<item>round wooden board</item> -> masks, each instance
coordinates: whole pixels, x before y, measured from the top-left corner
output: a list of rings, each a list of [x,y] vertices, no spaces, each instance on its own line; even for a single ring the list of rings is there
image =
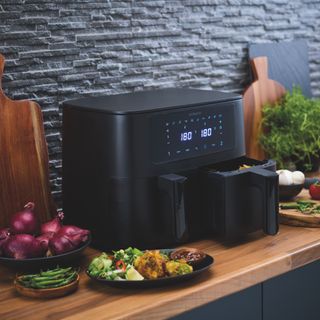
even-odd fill
[[[283,210],[284,209],[279,209],[279,222],[283,224],[294,226],[309,227],[320,227],[320,214],[311,214],[313,215],[304,214],[297,210],[293,209]],[[308,191],[304,189],[298,196],[291,201],[288,202],[303,200],[307,200],[315,202],[319,205],[320,205],[320,201],[312,200],[309,195]]]

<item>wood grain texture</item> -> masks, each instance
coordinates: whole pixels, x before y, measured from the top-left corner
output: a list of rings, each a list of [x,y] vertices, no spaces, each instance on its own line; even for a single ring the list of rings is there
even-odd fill
[[[289,210],[280,209],[279,212],[279,222],[283,224],[294,226],[307,227],[320,227],[320,214],[304,214],[299,211],[295,209],[287,209]],[[312,200],[310,196],[308,191],[304,189],[293,201],[306,200],[312,201],[317,203],[317,205],[320,205],[320,201]]]
[[[55,213],[55,207],[51,195],[49,184],[48,156],[43,124],[42,114],[39,105],[32,101],[24,100],[18,101],[14,101],[8,98],[4,93],[1,87],[1,80],[4,68],[4,57],[0,55],[0,160],[0,180],[1,184],[0,201],[0,227],[7,226],[10,218],[14,213],[21,210],[27,202],[31,201],[35,203],[35,210],[42,221],[48,220]]]
[[[265,159],[265,155],[264,152],[260,146],[258,141],[261,123],[262,113],[262,107],[267,103],[273,104],[283,96],[286,90],[282,85],[275,81],[268,78],[268,62],[266,57],[259,57],[251,60],[250,62],[254,76],[254,82],[244,91],[243,98],[245,132],[246,152],[249,157],[261,160]]]
[[[215,263],[210,270],[196,278],[183,284],[156,289],[130,290],[111,288],[92,281],[82,272],[78,291],[69,296],[54,300],[43,301],[19,296],[13,286],[14,272],[0,267],[0,319],[12,320],[21,319],[81,320],[94,319],[165,319],[191,309],[197,307],[246,288],[314,261],[320,259],[320,228],[299,228],[282,225],[277,236],[263,236],[261,232],[253,233],[244,241],[240,243],[221,243],[211,240],[205,240],[187,244],[188,246],[198,248],[215,257]],[[88,248],[82,265],[83,270],[98,252]]]

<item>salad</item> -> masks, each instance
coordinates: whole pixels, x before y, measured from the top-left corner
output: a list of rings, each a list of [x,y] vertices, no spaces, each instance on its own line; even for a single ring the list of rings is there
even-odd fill
[[[154,279],[186,274],[193,272],[193,267],[184,259],[174,259],[159,250],[150,250],[142,251],[136,248],[130,247],[124,250],[115,251],[111,254],[103,253],[99,256],[94,258],[90,264],[87,271],[90,276],[97,278],[111,280],[130,280],[137,281],[147,279]]]

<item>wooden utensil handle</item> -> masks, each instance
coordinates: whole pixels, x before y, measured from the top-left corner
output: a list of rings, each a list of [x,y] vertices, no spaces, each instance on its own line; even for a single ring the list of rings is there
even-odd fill
[[[261,79],[264,78],[268,78],[268,60],[266,56],[261,56],[263,57],[257,57],[253,59],[250,60],[251,68],[252,66],[253,73],[255,80]]]

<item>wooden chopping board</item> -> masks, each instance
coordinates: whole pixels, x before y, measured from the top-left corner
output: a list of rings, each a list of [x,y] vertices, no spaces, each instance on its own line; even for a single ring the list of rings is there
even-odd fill
[[[283,224],[294,226],[309,227],[320,227],[320,214],[304,214],[299,211],[295,209],[279,209],[279,222]],[[304,190],[292,201],[306,200],[314,202],[318,205],[320,205],[320,201],[314,200],[310,198],[308,190]]]
[[[253,44],[249,45],[249,58],[251,59],[262,56],[267,56],[269,68],[268,69],[270,78],[277,81],[283,85],[287,90],[292,91],[293,86],[299,86],[301,89],[304,95],[310,98],[312,97],[310,81],[309,61],[308,54],[308,45],[306,40],[299,39],[291,41]]]
[[[14,101],[8,98],[4,93],[1,86],[1,81],[3,73],[5,61],[4,57],[0,54],[0,165],[0,228],[8,225],[10,217],[16,212],[20,211],[29,200],[36,204],[35,211],[42,221],[48,220],[55,212],[55,206],[52,199],[49,184],[48,154],[44,131],[42,115],[39,105],[32,101],[24,100],[18,101]]]
[[[267,57],[258,57],[251,60],[250,64],[252,68],[254,77],[254,82],[244,91],[243,98],[245,132],[246,152],[249,157],[261,160],[265,159],[265,155],[263,150],[260,146],[258,141],[262,115],[262,107],[267,103],[273,104],[281,98],[286,92],[285,88],[277,82],[268,78],[268,62]]]

